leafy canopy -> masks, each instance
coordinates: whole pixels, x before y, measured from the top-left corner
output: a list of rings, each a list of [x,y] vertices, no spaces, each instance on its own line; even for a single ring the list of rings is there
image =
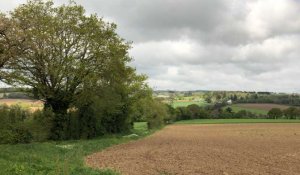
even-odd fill
[[[127,43],[116,34],[116,25],[105,22],[95,14],[87,16],[82,6],[71,3],[69,5],[55,6],[52,1],[32,0],[12,11],[8,18],[2,14],[0,19],[5,19],[10,25],[0,24],[0,54],[3,64],[1,71],[2,81],[10,85],[31,87],[37,96],[45,100],[47,105],[53,108],[54,111],[65,111],[76,98],[89,86],[106,87],[114,83],[128,84],[139,76],[135,75],[135,70],[126,65],[132,60],[128,55],[129,44]],[[12,40],[15,44],[14,52],[8,52],[9,49],[4,49],[11,45]],[[5,60],[2,58],[10,58]]]

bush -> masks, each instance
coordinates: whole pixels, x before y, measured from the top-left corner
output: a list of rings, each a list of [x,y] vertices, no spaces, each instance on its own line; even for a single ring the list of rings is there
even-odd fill
[[[283,112],[278,108],[272,108],[268,113],[268,118],[273,119],[275,119],[282,118],[283,114]]]
[[[25,123],[26,123],[26,119],[28,119],[30,115],[27,111],[23,110],[18,106],[13,106],[9,107],[5,105],[0,107],[0,117],[1,121],[0,128],[0,143],[7,143],[11,144],[22,143],[28,143],[32,141],[32,135]]]
[[[28,112],[27,110],[23,110],[20,106],[11,106],[9,107],[5,105],[0,107],[0,120],[1,118],[0,127],[0,143],[6,144],[29,143],[33,141],[45,141],[49,139],[50,133],[50,129],[52,126],[53,113],[49,110],[41,111],[37,111],[33,113]]]
[[[167,113],[170,115],[166,115],[168,116],[164,118],[164,123],[168,124],[171,123],[175,122],[176,120],[176,112],[175,108],[168,104],[166,104],[167,109]]]
[[[164,124],[164,119],[170,117],[169,115],[167,106],[161,102],[157,101],[158,100],[154,100],[149,103],[148,113],[146,115],[148,127],[150,129],[159,128],[163,126]]]
[[[51,110],[47,109],[46,110],[40,111],[41,110],[35,111],[32,115],[32,119],[27,122],[27,126],[29,127],[33,137],[34,142],[35,141],[39,141],[39,142],[48,140],[50,138],[51,134],[51,129],[53,124],[54,114]]]
[[[299,109],[295,107],[290,107],[288,108],[283,111],[285,118],[290,119],[296,119],[300,117],[300,109]]]
[[[192,119],[196,119],[200,118],[199,115],[200,117],[200,112],[201,108],[197,105],[196,104],[192,104],[187,106],[187,110],[189,111],[190,117]]]
[[[177,115],[176,119],[179,120],[186,120],[191,119],[191,114],[189,110],[188,111],[186,107],[177,107],[176,110],[176,117]]]

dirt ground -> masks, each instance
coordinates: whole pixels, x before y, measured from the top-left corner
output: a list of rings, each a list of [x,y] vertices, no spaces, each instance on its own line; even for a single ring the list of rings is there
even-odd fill
[[[156,133],[144,139],[124,144],[111,147],[101,152],[96,153],[86,157],[86,162],[88,166],[96,168],[109,168],[117,170],[126,175],[165,175],[169,174],[184,175],[212,174],[221,175],[235,175],[239,174],[248,175],[268,174],[273,175],[293,175],[300,174],[300,124],[221,124],[211,125],[171,125]]]
[[[246,103],[244,104],[237,104],[235,105],[241,107],[245,108],[254,109],[269,110],[268,111],[272,109],[273,108],[278,108],[282,110],[289,108],[291,106],[283,105],[276,104],[262,103],[257,104],[249,103],[250,104]]]

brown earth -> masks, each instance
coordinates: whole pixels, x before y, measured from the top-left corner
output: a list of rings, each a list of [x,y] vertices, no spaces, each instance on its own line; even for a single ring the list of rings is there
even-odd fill
[[[160,131],[144,139],[111,147],[101,152],[95,153],[87,157],[85,161],[88,166],[96,168],[109,168],[117,170],[126,175],[153,175],[166,174],[187,175],[206,174],[235,175],[239,174],[256,175],[260,174],[281,175],[293,175],[300,174],[300,124],[237,124],[211,125],[171,125]]]
[[[276,104],[262,103],[255,104],[253,103],[247,103],[243,104],[236,104],[235,106],[246,108],[253,109],[255,109],[268,110],[268,111],[273,108],[278,108],[282,110],[289,108],[291,106],[285,105]]]

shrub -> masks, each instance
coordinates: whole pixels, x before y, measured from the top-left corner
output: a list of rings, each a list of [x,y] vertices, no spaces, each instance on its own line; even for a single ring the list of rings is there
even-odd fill
[[[176,121],[176,112],[175,108],[168,104],[166,104],[167,112],[169,114],[165,119],[164,117],[164,122],[167,124],[172,123]]]
[[[23,110],[20,106],[11,106],[9,107],[5,105],[0,107],[0,120],[1,118],[0,127],[0,143],[4,144],[29,143],[32,141],[45,141],[49,139],[50,135],[50,128],[52,127],[53,115],[54,115],[51,110],[37,111],[33,113],[28,112],[27,110]]]
[[[235,118],[248,118],[248,114],[246,110],[241,110],[239,111],[235,114]]]
[[[192,104],[187,106],[187,110],[189,111],[190,117],[191,119],[195,119],[199,118],[201,108],[197,105],[196,104]]]
[[[0,117],[1,121],[0,128],[0,143],[7,143],[11,144],[22,143],[27,143],[31,142],[32,138],[32,135],[25,123],[26,123],[26,119],[28,119],[30,115],[27,111],[23,110],[18,106],[13,106],[9,107],[5,105],[0,107]]]
[[[149,104],[149,107],[148,112],[146,115],[148,127],[149,129],[158,128],[162,127],[164,124],[164,119],[169,117],[168,109],[166,105],[163,104],[163,103],[156,100],[152,100]]]
[[[277,119],[282,117],[283,116],[283,112],[278,108],[272,108],[268,113],[268,118],[273,119]]]
[[[176,117],[177,115],[176,119],[179,120],[186,120],[191,119],[191,118],[190,114],[186,107],[177,107],[176,110]]]
[[[32,134],[34,142],[35,141],[45,141],[49,139],[51,135],[51,133],[50,132],[53,124],[54,114],[50,109],[48,109],[41,111],[39,110],[34,112],[32,115],[31,119],[27,121],[27,126],[29,127]]]
[[[287,119],[295,119],[300,117],[300,109],[299,109],[295,107],[290,107],[288,108],[283,111],[284,115]]]

